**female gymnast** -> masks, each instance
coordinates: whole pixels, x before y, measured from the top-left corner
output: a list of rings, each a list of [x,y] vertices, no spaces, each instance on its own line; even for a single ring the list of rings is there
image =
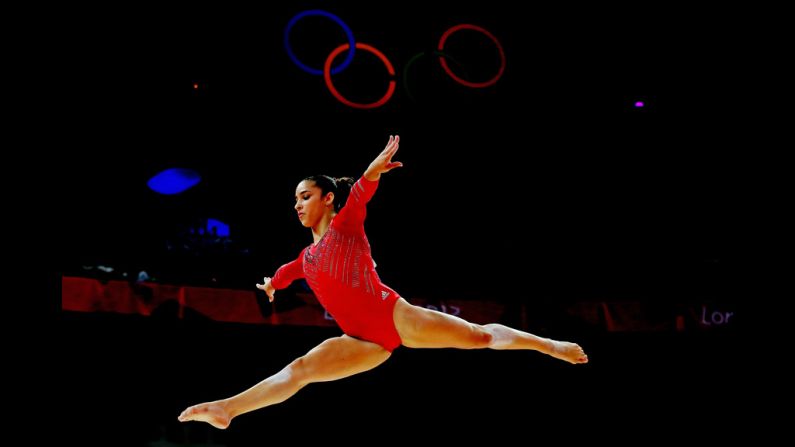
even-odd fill
[[[266,292],[272,303],[275,291],[286,287],[294,280],[304,278],[321,303],[341,327],[345,335],[326,340],[278,372],[239,394],[226,399],[194,405],[184,410],[178,417],[179,421],[203,421],[222,429],[227,428],[235,416],[285,401],[309,383],[337,380],[372,369],[386,361],[394,349],[401,345],[413,348],[442,348],[514,350],[534,350],[574,364],[586,363],[589,359],[579,345],[540,337],[498,324],[474,324],[454,316],[410,304],[393,290],[382,283],[377,274],[364,228],[366,205],[376,191],[381,175],[402,166],[401,162],[392,161],[401,141],[397,135],[390,137],[385,149],[376,157],[357,182],[350,178],[334,179],[324,175],[308,177],[298,184],[295,197],[295,210],[301,223],[312,230],[314,243],[302,250],[297,259],[280,267],[272,278],[267,277],[255,287]]]

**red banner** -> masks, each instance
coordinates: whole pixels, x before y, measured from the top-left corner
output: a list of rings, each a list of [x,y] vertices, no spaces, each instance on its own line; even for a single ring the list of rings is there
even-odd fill
[[[180,286],[146,282],[110,281],[76,277],[62,277],[62,309],[68,311],[151,315],[163,306],[183,319],[188,310],[217,321],[255,324],[276,324],[322,326],[335,326],[333,318],[328,314],[311,293],[299,292],[293,295],[285,294],[284,299],[272,304],[264,295],[258,297],[256,292],[232,289]],[[614,332],[635,331],[665,331],[712,330],[734,326],[737,319],[734,306],[713,301],[681,303],[677,304],[657,303],[641,300],[566,300],[567,304],[545,312],[565,321]],[[482,324],[506,321],[506,305],[500,302],[485,300],[429,300],[421,298],[410,298],[412,304],[451,314],[472,322]],[[508,319],[521,329],[528,329],[526,323],[534,310],[523,306],[512,308],[513,315]]]

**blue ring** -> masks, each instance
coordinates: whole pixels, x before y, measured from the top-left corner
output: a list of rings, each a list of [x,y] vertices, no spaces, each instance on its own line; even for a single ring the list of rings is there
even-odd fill
[[[352,62],[354,55],[355,42],[352,31],[340,18],[335,15],[323,10],[308,10],[300,13],[295,16],[288,22],[284,35],[284,42],[287,53],[291,60],[301,69],[311,74],[320,76],[323,75],[323,70],[313,68],[301,62],[293,52],[289,43],[289,34],[296,23],[303,18],[309,16],[323,16],[332,20],[341,26],[347,37],[350,48],[347,56],[340,65],[331,69],[330,73],[334,75],[345,69]]]

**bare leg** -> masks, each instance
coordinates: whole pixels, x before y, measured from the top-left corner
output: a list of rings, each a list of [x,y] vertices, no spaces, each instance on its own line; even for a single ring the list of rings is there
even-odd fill
[[[402,298],[395,304],[394,321],[404,346],[415,348],[448,348],[477,349],[486,348],[502,350],[515,349],[535,350],[573,364],[587,363],[587,356],[578,344],[544,338],[499,324],[478,325],[448,314],[412,305]]]
[[[343,335],[325,341],[275,374],[236,396],[227,399],[199,404],[188,408],[182,412],[178,418],[182,422],[194,420],[207,422],[217,428],[225,429],[235,416],[285,401],[309,383],[337,380],[372,369],[387,360],[391,354],[379,345]]]

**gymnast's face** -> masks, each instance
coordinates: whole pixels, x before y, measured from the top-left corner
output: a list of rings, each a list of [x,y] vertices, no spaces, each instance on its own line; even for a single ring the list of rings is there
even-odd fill
[[[314,181],[305,181],[299,183],[296,189],[295,201],[295,208],[298,214],[298,217],[304,227],[314,227],[326,213],[334,212],[333,201],[334,193],[328,193],[324,196],[322,190],[316,186]]]

